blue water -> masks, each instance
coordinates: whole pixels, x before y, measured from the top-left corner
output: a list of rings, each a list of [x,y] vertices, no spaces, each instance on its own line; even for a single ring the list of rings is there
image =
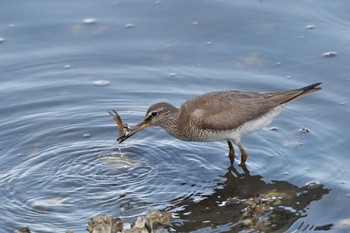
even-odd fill
[[[350,49],[350,4],[346,1],[231,1],[227,0],[207,1],[132,1],[128,0],[106,1],[37,1],[1,0],[0,5],[0,192],[0,232],[13,232],[20,227],[27,226],[34,232],[63,232],[68,229],[74,232],[85,232],[88,219],[97,214],[108,214],[130,222],[152,209],[171,211],[175,217],[169,226],[179,232],[240,232],[239,207],[223,208],[218,205],[232,195],[247,198],[274,190],[292,195],[292,200],[286,204],[271,232],[297,232],[322,230],[332,232],[348,232],[350,227],[350,161],[349,157]],[[242,143],[249,155],[248,161],[249,175],[235,164],[236,171],[228,170],[227,142],[189,143],[174,139],[159,128],[148,128],[121,145],[121,153],[116,142],[117,128],[107,111],[115,108],[126,122],[133,126],[141,120],[149,105],[161,101],[167,101],[177,106],[189,98],[206,92],[231,89],[253,91],[269,91],[299,88],[315,82],[322,82],[323,90],[293,103],[266,128],[243,139]],[[307,183],[313,181],[320,183],[316,189],[308,188]],[[337,52],[336,57],[323,57],[324,52]],[[84,24],[83,19],[94,18],[94,24]],[[300,133],[301,128],[308,128],[310,133]],[[101,86],[99,80],[109,81]],[[307,29],[307,25],[314,25],[314,29]]]

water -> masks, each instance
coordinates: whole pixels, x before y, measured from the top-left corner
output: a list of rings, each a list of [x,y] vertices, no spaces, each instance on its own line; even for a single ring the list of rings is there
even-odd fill
[[[33,232],[63,232],[67,229],[77,232],[84,232],[89,218],[99,213],[122,217],[128,223],[152,209],[171,211],[175,217],[169,226],[179,232],[236,232],[244,229],[239,218],[242,205],[226,207],[220,205],[230,197],[250,198],[258,194],[275,191],[287,195],[280,207],[274,209],[275,218],[272,227],[265,231],[280,232],[297,232],[322,230],[332,232],[349,232],[350,182],[348,132],[350,69],[349,5],[347,1],[186,1],[14,1],[2,0],[0,4],[0,110],[0,196],[0,232],[13,232],[20,227],[28,225]],[[120,151],[116,143],[117,127],[106,111],[116,109],[124,121],[132,125],[141,120],[149,105],[159,101],[168,101],[177,106],[190,97],[206,92],[230,89],[257,91],[285,90],[304,86],[319,81],[323,82],[323,90],[290,105],[272,124],[261,131],[243,139],[243,144],[249,155],[248,163],[249,175],[236,165],[228,171],[227,142],[189,143],[174,139],[158,128],[149,128],[125,142]],[[323,53],[336,52],[335,57],[324,57]],[[306,127],[310,132],[299,132]]]

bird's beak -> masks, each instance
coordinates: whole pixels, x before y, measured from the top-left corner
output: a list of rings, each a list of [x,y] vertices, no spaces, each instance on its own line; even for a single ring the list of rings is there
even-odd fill
[[[150,124],[144,121],[141,122],[135,126],[127,133],[117,139],[118,142],[121,143],[133,135],[149,126]]]

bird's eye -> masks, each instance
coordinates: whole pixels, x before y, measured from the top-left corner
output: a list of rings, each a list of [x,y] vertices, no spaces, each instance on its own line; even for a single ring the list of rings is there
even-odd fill
[[[158,115],[158,112],[153,112],[150,114],[154,117]]]

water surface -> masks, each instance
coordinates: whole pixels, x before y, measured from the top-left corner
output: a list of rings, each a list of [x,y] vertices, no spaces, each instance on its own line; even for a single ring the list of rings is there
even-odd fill
[[[0,4],[0,110],[0,196],[0,232],[10,232],[27,225],[35,232],[63,232],[67,229],[77,232],[85,232],[88,218],[101,213],[123,218],[128,223],[152,209],[169,210],[175,217],[167,231],[174,229],[178,232],[237,232],[244,229],[239,218],[241,206],[222,207],[222,203],[229,197],[247,198],[274,190],[291,196],[283,205],[274,208],[276,219],[268,231],[277,232],[327,231],[332,232],[348,232],[350,227],[350,189],[349,130],[350,38],[350,6],[347,1],[171,1],[17,1],[2,0]],[[141,120],[149,105],[159,101],[167,101],[177,106],[190,97],[211,91],[233,89],[255,91],[285,90],[302,87],[315,82],[323,82],[323,90],[292,104],[269,126],[259,132],[245,138],[242,142],[249,155],[248,163],[249,175],[236,165],[228,171],[227,142],[189,143],[174,139],[159,128],[149,128],[121,145],[121,153],[115,140],[117,133],[115,124],[106,111],[115,108],[125,121],[132,125]],[[336,52],[337,56],[326,58],[323,54],[332,51]],[[317,182],[317,188],[309,189],[308,182]],[[94,18],[95,23],[85,24],[84,19]],[[301,128],[308,128],[310,133],[300,133]]]

